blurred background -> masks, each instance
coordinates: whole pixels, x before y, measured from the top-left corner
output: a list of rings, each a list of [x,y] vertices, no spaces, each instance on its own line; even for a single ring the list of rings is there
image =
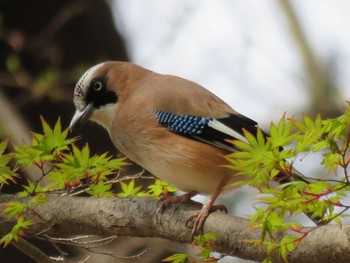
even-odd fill
[[[314,117],[318,112],[324,117],[335,117],[342,113],[350,96],[350,36],[348,30],[350,23],[350,2],[346,0],[327,1],[313,0],[306,1],[300,0],[169,0],[165,1],[147,0],[50,0],[0,0],[0,134],[3,138],[11,134],[11,140],[18,144],[23,140],[30,141],[30,131],[41,132],[40,114],[53,126],[59,116],[64,127],[68,126],[74,111],[72,95],[75,84],[83,72],[91,66],[105,60],[117,60],[130,61],[160,73],[174,74],[197,82],[221,97],[239,112],[259,122],[267,130],[271,121],[276,122],[285,112],[289,116],[300,117],[302,112]],[[118,259],[89,253],[89,262],[159,262],[170,254],[181,251],[187,251],[188,246],[157,239],[119,238],[105,250],[111,250],[121,256],[132,256],[147,248],[151,249],[139,259]],[[71,135],[81,135],[80,145],[88,142],[95,153],[119,154],[112,145],[106,132],[96,125],[90,124]],[[240,216],[254,212],[250,196],[245,188],[221,199],[231,208],[230,212]],[[298,169],[310,176],[316,176],[322,172],[318,166],[320,158],[315,156],[301,158]],[[12,246],[0,250],[1,262],[33,262]],[[78,262],[87,257],[85,251],[63,247],[70,255],[67,262]],[[36,244],[49,254],[58,255],[53,248],[35,240]],[[23,171],[22,180],[35,179],[35,171]],[[226,257],[219,262],[249,262],[242,260]],[[17,189],[6,189],[9,193]],[[190,253],[197,253],[190,249]]]

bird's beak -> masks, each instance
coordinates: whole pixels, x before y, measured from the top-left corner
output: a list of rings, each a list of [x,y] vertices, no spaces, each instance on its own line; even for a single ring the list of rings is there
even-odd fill
[[[92,114],[94,109],[94,107],[92,103],[91,103],[87,105],[85,109],[81,110],[83,111],[77,109],[73,117],[72,118],[69,128],[71,132],[78,126],[81,126],[87,122]]]

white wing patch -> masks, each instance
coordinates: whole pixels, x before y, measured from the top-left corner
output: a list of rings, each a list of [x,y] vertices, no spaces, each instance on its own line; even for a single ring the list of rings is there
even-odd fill
[[[248,143],[247,139],[242,135],[236,131],[229,127],[225,125],[219,121],[215,119],[214,119],[210,121],[209,120],[208,126],[223,133],[230,135],[230,136],[242,141]]]

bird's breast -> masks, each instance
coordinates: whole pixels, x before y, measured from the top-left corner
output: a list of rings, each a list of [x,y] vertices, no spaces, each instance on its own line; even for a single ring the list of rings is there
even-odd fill
[[[196,191],[203,194],[209,194],[213,193],[220,182],[226,176],[231,176],[233,182],[241,178],[237,178],[229,169],[222,167],[226,162],[224,155],[227,153],[210,145],[178,135],[154,123],[152,125],[144,126],[138,125],[138,121],[133,120],[130,117],[128,125],[117,125],[112,129],[111,134],[112,141],[118,149],[130,159],[141,166],[160,179],[165,181],[183,191]]]

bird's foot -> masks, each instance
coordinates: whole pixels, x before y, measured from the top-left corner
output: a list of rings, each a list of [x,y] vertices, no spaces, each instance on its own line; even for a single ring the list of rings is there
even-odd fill
[[[198,205],[202,206],[203,204],[199,202],[197,202],[191,199],[193,196],[197,195],[197,192],[193,191],[191,191],[179,196],[163,196],[159,199],[158,203],[158,207],[156,211],[156,217],[159,223],[160,221],[161,223],[161,218],[164,211],[167,207],[173,204],[178,203],[187,203],[191,204]]]
[[[193,226],[192,227],[192,237],[202,234],[203,230],[203,227],[206,220],[210,213],[218,210],[220,211],[224,211],[225,213],[229,213],[228,212],[227,208],[223,205],[222,204],[218,205],[211,205],[207,203],[207,204],[202,207],[201,211],[197,212],[188,218],[186,222],[186,225],[190,227],[192,221]]]
[[[165,208],[173,204],[178,203],[186,203],[191,204],[198,205],[202,206],[202,203],[190,199],[198,193],[194,191],[191,191],[179,196],[163,196],[159,199],[158,204],[158,208],[156,212],[158,215],[159,213],[161,214],[164,212]]]

